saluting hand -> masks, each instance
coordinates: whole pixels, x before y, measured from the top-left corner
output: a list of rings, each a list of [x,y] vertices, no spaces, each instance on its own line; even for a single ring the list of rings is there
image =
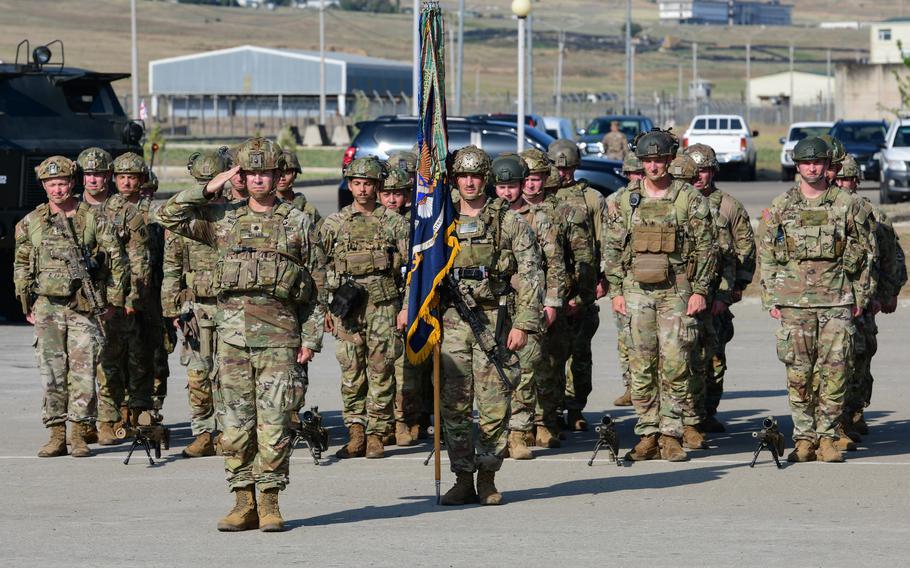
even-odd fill
[[[236,165],[230,169],[217,175],[207,183],[203,191],[206,196],[212,196],[218,193],[230,179],[240,171],[240,165]]]

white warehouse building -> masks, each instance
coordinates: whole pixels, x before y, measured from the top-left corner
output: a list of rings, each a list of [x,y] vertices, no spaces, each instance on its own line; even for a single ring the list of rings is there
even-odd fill
[[[817,105],[835,97],[836,89],[836,83],[835,78],[820,74],[797,71],[793,71],[793,102],[794,106]],[[778,105],[787,105],[790,97],[791,75],[788,71],[757,77],[753,77],[749,83],[750,104],[754,106]]]

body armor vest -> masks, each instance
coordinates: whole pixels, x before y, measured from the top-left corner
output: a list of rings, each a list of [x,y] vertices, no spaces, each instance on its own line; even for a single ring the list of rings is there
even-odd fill
[[[76,253],[72,235],[64,224],[71,220],[79,247],[94,251],[97,244],[95,216],[91,214],[88,204],[80,203],[76,212],[71,219],[67,220],[60,215],[54,217],[46,203],[35,210],[35,219],[28,226],[29,239],[34,248],[35,294],[41,296],[64,298],[71,297],[80,287],[80,283],[71,278],[65,259],[72,254],[81,255],[81,251]],[[96,285],[104,281],[98,269],[94,279]],[[107,263],[102,259],[97,259],[99,267],[107,269]]]

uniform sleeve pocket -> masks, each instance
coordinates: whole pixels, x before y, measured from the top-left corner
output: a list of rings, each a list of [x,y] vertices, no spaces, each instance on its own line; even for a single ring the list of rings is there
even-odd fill
[[[776,344],[778,359],[785,364],[791,364],[795,362],[795,354],[791,337],[792,331],[787,328],[781,327],[776,332]]]

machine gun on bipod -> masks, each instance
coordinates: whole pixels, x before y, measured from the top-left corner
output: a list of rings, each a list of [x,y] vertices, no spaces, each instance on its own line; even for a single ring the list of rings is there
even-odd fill
[[[619,438],[615,428],[615,423],[610,415],[606,414],[602,418],[600,423],[595,427],[595,431],[598,435],[598,439],[595,445],[592,456],[588,462],[588,466],[592,466],[600,449],[606,448],[612,460],[617,467],[623,467],[622,461],[619,458]]]
[[[312,406],[309,411],[304,411],[300,417],[300,421],[292,421],[291,427],[292,433],[291,445],[295,448],[298,442],[303,442],[305,446],[309,449],[315,465],[319,465],[322,453],[328,450],[329,444],[329,438],[327,429],[322,426],[322,418],[318,411],[318,406]]]
[[[149,460],[149,465],[156,465],[151,455],[153,447],[156,459],[161,459],[161,449],[169,450],[170,446],[170,433],[168,429],[162,425],[160,419],[151,411],[146,410],[141,412],[138,417],[133,440],[127,456],[124,461],[124,465],[128,465],[130,459],[136,448],[141,446],[144,450]]]
[[[784,438],[779,430],[777,420],[773,417],[769,416],[763,420],[761,431],[753,432],[752,436],[758,440],[758,445],[754,453],[753,459],[750,464],[750,468],[754,466],[762,450],[769,450],[778,469],[783,467],[780,460],[784,452]]]

